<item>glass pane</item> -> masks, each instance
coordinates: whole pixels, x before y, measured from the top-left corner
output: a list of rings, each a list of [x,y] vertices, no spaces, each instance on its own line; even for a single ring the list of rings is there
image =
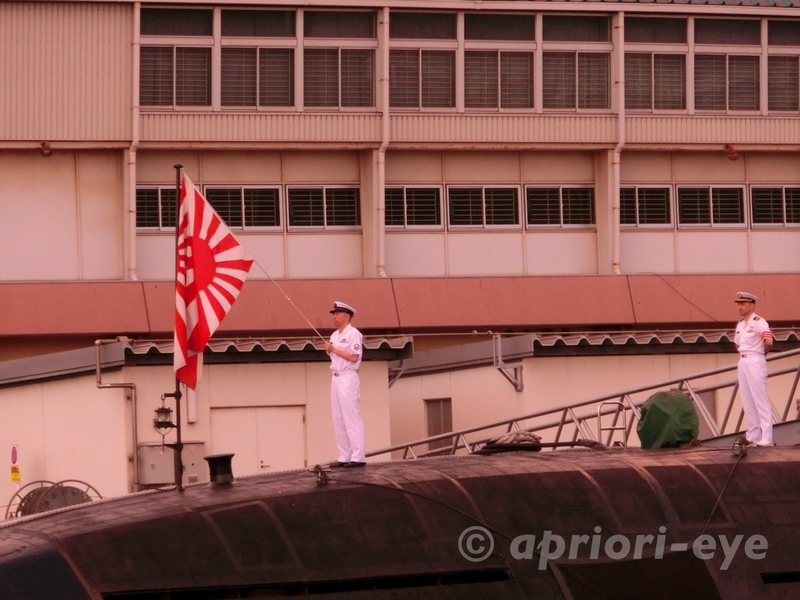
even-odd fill
[[[756,45],[760,45],[760,22],[756,20],[726,19],[715,19],[695,18],[695,44]]]
[[[278,189],[244,189],[244,222],[247,227],[280,227],[279,193]]]
[[[571,52],[559,53],[546,52],[543,56],[543,108],[564,109],[574,109],[576,105],[576,54]]]
[[[211,36],[213,32],[213,11],[209,9],[177,9],[155,8],[142,8],[141,13],[140,30],[142,35],[179,36]]]
[[[173,61],[174,55],[174,47],[150,47],[142,46],[140,53],[140,105],[145,106],[172,106],[174,102],[174,65]]]
[[[161,213],[161,221],[162,227],[170,227],[174,228],[176,226],[177,204],[177,194],[175,188],[161,188],[160,191]]]
[[[679,188],[678,193],[678,198],[679,222],[682,224],[711,224],[709,189],[705,188]]]
[[[465,40],[506,40],[531,41],[535,40],[534,15],[512,15],[468,13],[465,16]]]
[[[695,60],[695,106],[697,110],[711,110],[722,111],[726,110],[726,57],[722,55],[696,55]]]
[[[769,20],[768,25],[768,44],[771,46],[800,46],[800,20]]]
[[[294,106],[294,49],[260,48],[259,53],[259,106]]]
[[[759,56],[728,56],[729,66],[729,109],[734,110],[759,110]]]
[[[213,208],[224,222],[230,227],[242,227],[243,223],[242,212],[242,194],[240,188],[223,189],[215,188],[207,188],[205,191],[206,198]]]
[[[609,78],[609,55],[605,53],[578,53],[578,108],[589,109],[604,109],[609,107]]]
[[[603,16],[567,16],[545,15],[543,19],[543,37],[545,41],[572,41],[595,42],[605,42],[610,41],[610,18]]]
[[[743,202],[743,193],[742,189],[734,188],[716,188],[712,190],[712,197],[713,219],[715,224],[733,224],[744,223]]]
[[[406,203],[407,225],[441,225],[440,200],[440,190],[437,188],[406,188]]]
[[[422,84],[421,94],[423,107],[453,107],[455,103],[455,52],[449,51],[422,51],[421,56]]]
[[[420,13],[398,12],[391,11],[390,20],[390,38],[397,39],[456,39],[456,13]]]
[[[323,191],[320,187],[316,189],[288,189],[289,226],[324,226],[323,195]]]
[[[211,102],[211,48],[202,48],[178,47],[176,51],[176,106],[210,106]]]
[[[785,196],[785,201],[786,223],[796,224],[800,223],[800,188],[796,187],[785,188],[784,192]]]
[[[420,80],[419,50],[390,50],[389,57],[389,65],[390,77],[389,84],[390,106],[401,108],[418,108],[420,104],[420,96],[419,92]]]
[[[221,101],[223,106],[256,106],[256,48],[240,48],[224,47],[221,54]]]
[[[563,225],[583,225],[594,224],[594,206],[593,189],[589,188],[562,188],[562,203]]]
[[[784,220],[783,215],[783,196],[781,188],[754,188],[751,190],[752,204],[752,219],[754,224],[783,224]]]
[[[347,12],[325,11],[305,11],[304,16],[304,36],[314,38],[375,38],[375,14],[371,12]]]
[[[648,53],[625,53],[625,106],[629,109],[642,109],[647,110],[652,109],[652,55]]]
[[[295,37],[296,33],[295,16],[295,11],[233,10],[222,10],[222,19],[221,30],[222,36],[257,37]]]
[[[448,190],[449,198],[449,221],[451,225],[483,225],[482,197],[482,192],[481,188],[452,188]]]
[[[686,108],[685,79],[685,56],[673,54],[657,54],[653,56],[654,62],[654,108],[658,110],[682,110]]]
[[[484,52],[465,52],[465,107],[470,108],[498,108],[498,53],[494,51],[486,51]]]
[[[634,17],[626,16],[625,21],[625,41],[635,43],[687,43],[687,18]]]
[[[636,212],[636,188],[620,188],[620,225],[637,225]]]
[[[317,107],[338,107],[339,103],[338,98],[339,71],[338,56],[338,49],[306,49],[304,53],[304,101],[306,106]]]
[[[561,225],[560,204],[559,188],[528,188],[526,191],[527,215],[527,223],[530,225]]]
[[[504,188],[496,189],[488,188],[484,190],[485,202],[486,225],[515,225],[519,224],[519,219],[517,195],[517,190],[512,188]]]
[[[403,188],[387,188],[385,190],[385,225],[390,226],[405,226],[404,196],[404,192]]]
[[[798,56],[769,56],[768,61],[768,107],[770,111],[800,111],[800,97],[798,93],[799,88],[800,72],[798,68]]]
[[[639,188],[638,193],[638,218],[639,224],[667,224],[671,223],[670,198],[670,192],[669,188]]]
[[[159,192],[158,188],[136,188],[136,228],[156,228],[160,227]]]
[[[325,194],[326,214],[326,226],[353,226],[360,225],[360,214],[359,191],[357,188],[342,189],[331,188],[326,190]]]
[[[370,107],[375,105],[374,94],[374,50],[359,50],[341,49],[341,106],[346,107]]]
[[[501,108],[533,108],[533,54],[525,52],[500,52],[500,62]]]

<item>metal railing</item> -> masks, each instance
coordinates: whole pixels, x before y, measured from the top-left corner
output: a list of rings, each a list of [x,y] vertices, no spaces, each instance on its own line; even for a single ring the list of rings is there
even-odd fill
[[[701,422],[706,424],[712,437],[740,432],[743,420],[741,408],[734,426],[731,417],[737,398],[738,384],[735,378],[737,364],[610,394],[561,407],[531,413],[518,417],[438,435],[370,452],[366,456],[377,456],[400,451],[403,459],[437,455],[452,455],[460,453],[472,453],[500,435],[514,431],[534,432],[550,445],[559,444],[569,435],[573,443],[580,439],[611,445],[615,430],[623,434],[622,444],[626,447],[640,415],[640,408],[653,392],[678,389],[692,397]],[[769,379],[793,375],[784,409],[780,414],[773,408],[774,422],[786,422],[800,378],[800,360],[796,366],[778,369],[767,374]],[[704,393],[728,389],[732,390],[720,423],[699,396]],[[800,348],[767,356],[767,362],[774,362],[800,356]],[[729,372],[734,372],[734,380],[721,383],[704,384],[702,380]],[[448,440],[448,444],[431,450],[429,445]],[[601,418],[610,416],[612,424],[603,426]],[[484,435],[491,430],[495,430],[492,436]],[[604,432],[608,432],[605,439],[601,439]],[[621,416],[623,425],[618,425]],[[596,427],[591,426],[596,419]]]

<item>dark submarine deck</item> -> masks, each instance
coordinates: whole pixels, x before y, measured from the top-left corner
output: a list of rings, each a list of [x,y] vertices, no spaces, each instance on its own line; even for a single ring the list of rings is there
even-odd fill
[[[242,478],[227,486],[195,485],[183,491],[146,492],[21,519],[0,525],[0,597],[4,600],[173,600],[318,595],[324,598],[426,599],[483,598],[600,600],[701,598],[706,599],[799,598],[800,590],[800,447],[752,449],[741,459],[727,449],[520,452],[373,463],[362,469],[331,470],[326,484],[306,470]],[[495,540],[485,559],[465,558],[460,547],[482,555],[491,546],[486,538],[461,535],[469,527],[480,527]],[[691,544],[703,534],[710,536],[717,550],[702,549],[704,560],[694,553]],[[520,535],[536,536],[532,553],[517,539]],[[744,546],[755,536],[764,536],[767,546],[757,542],[749,555]],[[636,557],[633,547],[642,536],[653,536]],[[556,535],[567,545],[557,558]],[[576,549],[573,536],[587,536]],[[549,531],[548,546],[538,545]],[[628,539],[631,551],[621,556]]]

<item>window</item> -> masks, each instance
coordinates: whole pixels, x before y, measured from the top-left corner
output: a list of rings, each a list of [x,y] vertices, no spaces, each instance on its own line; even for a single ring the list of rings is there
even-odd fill
[[[465,54],[465,107],[470,108],[531,108],[533,104],[533,54],[528,52],[468,51]]]
[[[465,40],[531,41],[535,40],[534,17],[528,14],[495,14],[465,13]]]
[[[800,46],[800,20],[769,20],[768,25],[768,44],[771,46]]]
[[[390,53],[390,106],[396,108],[447,108],[455,106],[455,51],[392,49]]]
[[[441,205],[439,188],[387,187],[385,191],[385,226],[399,227],[430,226],[441,226]]]
[[[427,424],[427,436],[431,437],[453,431],[452,416],[452,400],[449,398],[440,398],[438,399],[424,400]],[[433,450],[446,447],[452,445],[452,440],[447,438],[429,443],[429,449]]]
[[[754,225],[766,224],[789,225],[800,225],[800,187],[775,187],[773,188],[752,188],[751,192],[752,206],[752,221]]]
[[[631,43],[664,44],[668,43],[687,44],[687,18],[681,18],[643,17],[625,16],[625,43]]]
[[[610,42],[610,18],[603,16],[570,16],[544,15],[543,20],[543,40],[548,41],[597,42]]]
[[[667,225],[671,223],[670,188],[640,187],[622,187],[620,191],[620,225]]]
[[[595,224],[594,199],[594,188],[566,187],[528,187],[526,191],[527,221],[528,226],[556,226],[591,225]]]
[[[304,16],[304,36],[310,38],[374,38],[376,34],[375,27],[375,14],[370,12],[305,11]]]
[[[395,39],[448,39],[455,40],[457,35],[457,22],[455,13],[416,13],[397,11],[392,11],[390,21],[390,38]]]
[[[708,187],[683,187],[678,189],[678,217],[680,225],[733,225],[744,224],[744,213],[743,192],[742,188]]]
[[[375,105],[374,92],[374,51],[355,49],[326,49],[306,48],[304,56],[304,87],[305,105],[312,107],[371,107]]]
[[[768,111],[800,111],[800,70],[798,66],[798,56],[788,56],[779,55],[768,57]]]
[[[319,187],[317,188],[288,188],[288,197],[289,223],[290,227],[308,227],[319,228],[360,226],[360,194],[357,188]]]
[[[609,89],[610,57],[609,53],[565,52],[544,52],[543,57],[543,104],[545,109],[609,109]]]
[[[656,110],[685,110],[685,56],[680,54],[634,53],[625,53],[625,104],[627,109]]]
[[[760,45],[760,24],[759,20],[725,19],[712,19],[696,18],[695,23],[695,44],[743,45]]]
[[[493,187],[452,187],[448,189],[449,213],[449,225],[454,226],[498,226],[519,225],[518,189],[510,187],[497,188]]]
[[[136,189],[136,227],[144,229],[159,229],[174,228],[176,221],[176,188],[172,187],[146,187]]]
[[[213,11],[203,9],[142,9],[140,30],[143,36],[143,44],[140,50],[140,105],[145,106],[211,106],[211,53],[210,42],[213,31]],[[163,38],[177,38],[173,40],[163,39],[157,43],[149,44],[146,36],[159,36]]]
[[[719,111],[734,110],[759,110],[759,56],[723,55],[712,55],[698,54],[695,58],[695,106],[697,110]]]
[[[281,224],[280,211],[280,193],[278,188],[261,188],[239,187],[227,188],[205,187],[205,195],[207,200],[225,223],[231,228],[280,228]]]

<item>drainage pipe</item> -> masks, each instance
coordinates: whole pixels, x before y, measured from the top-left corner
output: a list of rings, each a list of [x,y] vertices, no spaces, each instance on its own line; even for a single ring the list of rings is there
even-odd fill
[[[388,7],[382,7],[379,24],[380,32],[379,44],[381,113],[382,139],[378,152],[378,169],[376,223],[378,252],[377,269],[379,277],[387,277],[385,266],[385,163],[386,153],[390,140],[389,99],[389,26],[390,12]]]
[[[618,12],[617,17],[614,54],[616,61],[618,83],[616,87],[618,121],[617,142],[613,151],[612,166],[612,222],[611,226],[612,232],[612,265],[614,274],[621,275],[620,260],[620,164],[621,153],[626,141],[625,84],[624,57],[624,41],[625,37],[624,20],[624,12]]]

